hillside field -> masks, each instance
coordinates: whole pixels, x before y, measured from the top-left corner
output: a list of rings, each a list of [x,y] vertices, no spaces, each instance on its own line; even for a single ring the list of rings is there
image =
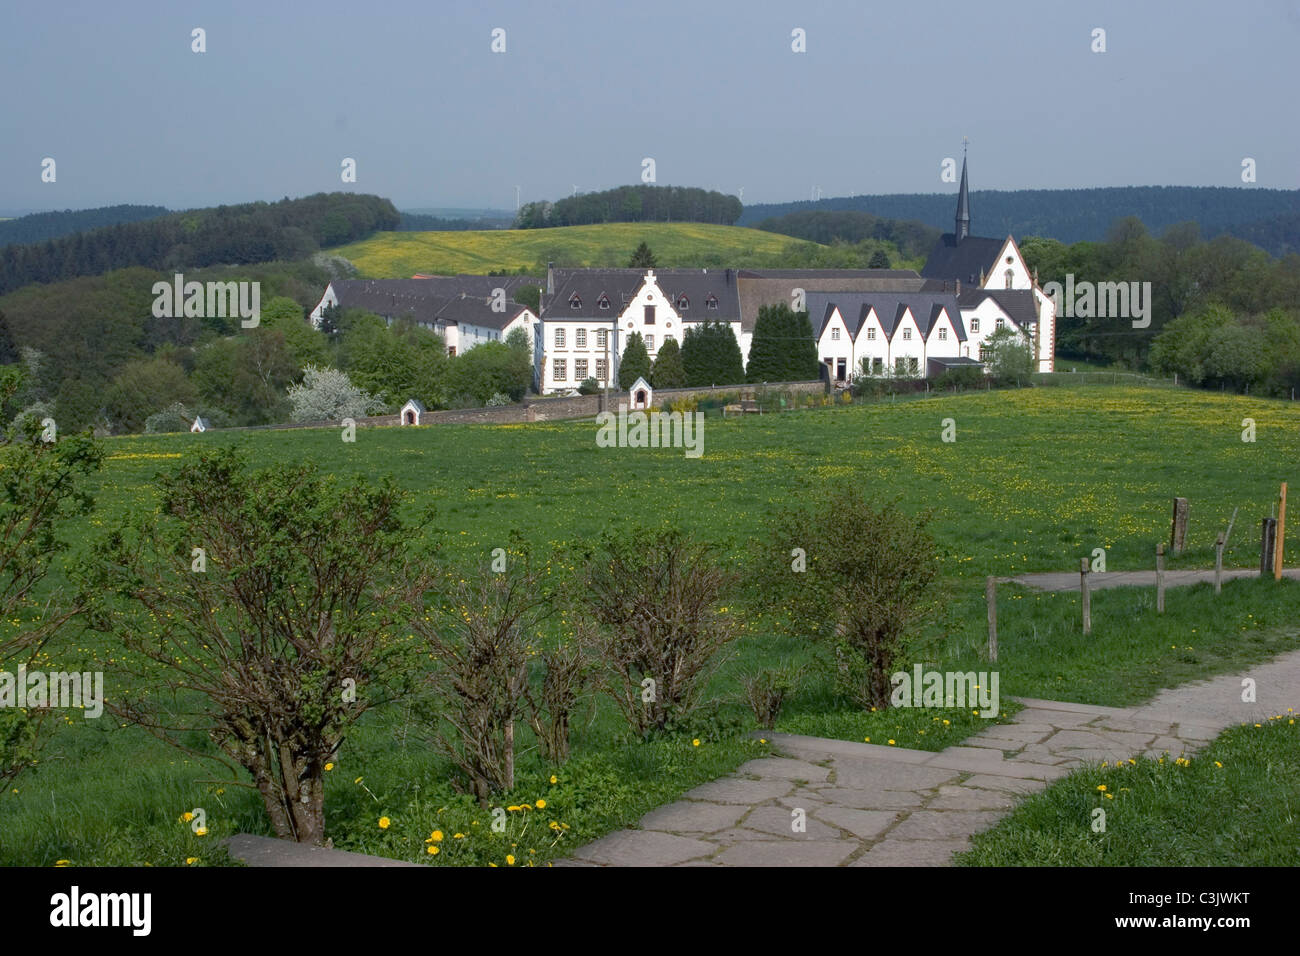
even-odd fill
[[[747,733],[756,726],[738,691],[738,675],[790,663],[808,668],[777,722],[776,730],[939,750],[982,728],[981,720],[960,709],[866,712],[837,697],[820,651],[780,627],[784,614],[749,572],[764,547],[768,518],[778,509],[847,484],[915,513],[930,511],[941,566],[941,612],[914,640],[907,659],[962,670],[986,670],[983,576],[1073,569],[1097,547],[1106,548],[1109,571],[1151,566],[1155,542],[1168,535],[1171,497],[1182,494],[1192,503],[1186,566],[1211,566],[1213,537],[1240,507],[1226,564],[1255,565],[1259,523],[1300,456],[1300,406],[1189,390],[1076,385],[944,395],[705,421],[703,457],[688,460],[681,449],[599,448],[594,422],[360,429],[353,444],[332,429],[209,433],[107,439],[105,468],[93,481],[97,511],[69,534],[75,558],[130,511],[156,508],[151,478],[204,446],[237,442],[257,464],[314,459],[336,475],[393,476],[419,506],[434,503],[448,561],[483,564],[516,528],[548,558],[553,547],[592,541],[605,529],[640,524],[677,526],[715,544],[746,581],[729,610],[740,617],[741,635],[709,687],[715,700],[686,735],[630,744],[609,701],[595,698],[573,726],[574,759],[560,768],[545,766],[523,730],[519,785],[503,802],[547,800],[547,816],[573,828],[562,835],[486,832],[480,807],[451,789],[449,764],[432,752],[418,711],[404,704],[369,713],[351,735],[327,784],[327,831],[339,847],[443,865],[501,863],[514,841],[540,864],[616,827],[769,749]],[[1140,702],[1158,690],[1300,647],[1294,612],[1299,584],[1232,581],[1217,598],[1208,585],[1172,590],[1159,617],[1149,589],[1113,589],[1093,595],[1093,635],[1079,638],[1077,594],[1037,594],[1004,585],[999,608],[1003,708],[1015,709],[1008,696],[1042,697],[1119,706]],[[0,864],[221,863],[213,839],[240,831],[269,832],[255,794],[212,779],[213,767],[159,743],[140,730],[70,716],[47,750],[41,767],[0,799]],[[45,665],[103,671],[111,701],[119,651],[96,636],[70,634]],[[432,862],[424,848],[434,827],[469,834]],[[207,807],[211,837],[196,838],[177,817],[192,807]],[[1245,416],[1257,422],[1257,442],[1240,440]],[[956,442],[941,442],[943,420],[955,420]],[[375,826],[381,814],[394,820],[390,831]],[[211,749],[197,731],[190,745]]]
[[[544,269],[548,260],[567,267],[623,267],[640,242],[647,242],[661,267],[717,267],[759,264],[756,260],[781,253],[789,245],[800,241],[789,237],[747,228],[691,223],[609,223],[605,224],[541,229],[441,232],[381,232],[368,239],[329,250],[353,262],[363,278],[407,278],[418,273],[434,274],[485,273],[495,270]]]

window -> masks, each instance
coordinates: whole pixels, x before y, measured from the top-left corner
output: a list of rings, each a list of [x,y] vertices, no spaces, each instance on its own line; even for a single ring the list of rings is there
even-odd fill
[[[947,340],[947,327],[941,327],[938,331],[938,340]]]
[[[575,375],[575,381],[583,382],[588,376],[588,361],[585,359],[575,359],[574,367]]]
[[[1013,277],[1013,272],[1009,268],[1005,273],[1005,289],[1012,289]]]
[[[598,329],[596,335],[596,344],[597,348],[602,350],[607,348],[608,330],[604,329]]]
[[[1004,319],[1000,318],[996,319],[995,328],[997,329],[1002,329],[1004,326]]]
[[[579,329],[575,331],[575,347],[579,349],[585,349],[587,346],[587,333],[586,329]]]
[[[911,335],[911,329],[903,329],[903,340],[910,340],[912,336]]]
[[[645,338],[646,347],[648,351],[654,351],[655,347],[655,336],[652,334],[648,334]]]
[[[610,308],[610,301],[607,295],[602,294],[598,301],[598,309],[607,310]]]
[[[595,376],[598,380],[604,382],[607,376],[607,359],[595,359],[595,367],[596,371]]]
[[[867,333],[867,340],[875,340],[876,336],[876,328],[868,328]]]
[[[985,344],[981,344],[979,348],[979,360],[982,362],[987,362],[990,355],[989,347]]]
[[[647,326],[655,323],[655,305],[646,305],[644,308],[644,322]]]
[[[970,329],[972,333],[978,333],[980,330],[980,320],[977,318],[972,318],[970,321]]]
[[[567,360],[563,359],[555,359],[553,362],[553,380],[557,382],[567,381]]]
[[[840,338],[840,328],[833,328],[831,332],[831,337],[833,341],[838,341]]]
[[[883,358],[879,357],[872,358],[872,374],[883,374]]]
[[[557,348],[566,348],[566,334],[564,328],[556,328],[554,335],[554,346]]]
[[[711,293],[706,299],[706,309],[715,310],[718,308],[718,300],[716,296]]]
[[[690,306],[689,300],[684,294],[677,299],[677,309],[680,311],[688,310]]]
[[[918,357],[907,357],[907,365],[908,373],[914,375],[918,374],[919,368]]]
[[[581,298],[575,293],[571,295],[569,302],[572,309],[577,309],[581,308]]]
[[[895,359],[895,374],[902,375],[906,373],[907,364],[905,358],[900,357]]]

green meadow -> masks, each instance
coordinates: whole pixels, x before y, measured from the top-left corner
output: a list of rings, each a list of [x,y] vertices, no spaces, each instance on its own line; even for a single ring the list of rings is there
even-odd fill
[[[449,786],[449,767],[433,754],[416,709],[405,704],[369,714],[343,751],[326,787],[327,826],[336,846],[442,864],[539,865],[768,750],[739,692],[739,675],[790,662],[805,668],[776,729],[928,749],[947,747],[985,724],[965,711],[860,712],[835,694],[823,653],[799,637],[752,573],[776,511],[848,485],[929,518],[940,561],[939,612],[913,641],[910,662],[986,671],[983,577],[1071,569],[1103,547],[1108,571],[1152,567],[1156,542],[1167,538],[1173,496],[1191,499],[1188,552],[1170,566],[1209,567],[1215,538],[1238,509],[1226,565],[1255,566],[1260,524],[1300,454],[1300,406],[1176,389],[1086,386],[937,395],[706,421],[703,457],[687,459],[681,449],[598,448],[592,420],[524,425],[360,429],[351,444],[336,430],[249,431],[107,439],[105,466],[94,482],[98,511],[71,535],[70,562],[128,511],[154,508],[151,478],[205,445],[237,442],[260,464],[313,459],[337,475],[391,476],[411,494],[411,511],[432,503],[446,561],[482,564],[518,530],[543,556],[611,529],[671,524],[714,544],[744,580],[729,609],[742,623],[742,635],[711,685],[712,698],[686,736],[630,744],[612,707],[593,699],[574,724],[574,758],[563,767],[547,767],[525,740],[517,791],[502,798],[514,807],[506,834],[490,832],[485,812]],[[1040,594],[1007,584],[999,592],[1000,693],[1124,706],[1168,687],[1300,646],[1294,612],[1300,585],[1250,580],[1228,583],[1217,597],[1208,586],[1171,590],[1161,616],[1148,589],[1117,589],[1093,594],[1093,635],[1081,636],[1078,595]],[[234,831],[268,832],[257,797],[215,769],[132,729],[73,716],[54,738],[40,767],[0,799],[0,864],[221,863],[216,839]],[[104,669],[111,697],[115,648],[73,633],[50,662]],[[178,815],[204,807],[210,833],[198,838]],[[1256,441],[1242,442],[1242,419],[1256,422]],[[956,423],[956,442],[941,441],[945,418]]]

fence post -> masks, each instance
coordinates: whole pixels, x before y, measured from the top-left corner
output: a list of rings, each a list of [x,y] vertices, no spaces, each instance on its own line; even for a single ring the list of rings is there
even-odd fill
[[[1260,576],[1263,577],[1272,568],[1273,564],[1276,519],[1271,517],[1262,518],[1261,529]]]
[[[988,626],[988,645],[989,659],[992,663],[997,661],[998,646],[997,635],[997,604],[996,589],[997,579],[991,575],[986,578],[986,595]]]
[[[1189,503],[1187,498],[1175,497],[1173,507],[1173,515],[1171,533],[1171,553],[1175,555],[1181,554],[1185,548],[1185,543],[1189,510]]]
[[[1165,544],[1162,542],[1157,544],[1156,561],[1157,613],[1164,613],[1164,598],[1165,586],[1164,579],[1165,557]]]
[[[1284,542],[1287,486],[1284,481],[1281,485],[1278,514],[1276,528],[1274,554],[1274,577],[1276,581],[1281,581],[1284,562]]]
[[[1221,593],[1222,564],[1223,554],[1225,543],[1225,537],[1224,533],[1220,532],[1216,539],[1215,548],[1215,566],[1214,589],[1215,594]]]
[[[1080,570],[1081,582],[1080,582],[1082,614],[1083,635],[1089,635],[1091,631],[1090,596],[1088,580],[1089,568],[1089,562],[1087,558],[1080,558]]]

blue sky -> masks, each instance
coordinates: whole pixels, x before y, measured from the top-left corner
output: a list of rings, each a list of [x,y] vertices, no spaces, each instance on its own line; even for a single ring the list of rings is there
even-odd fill
[[[794,2],[683,0],[512,3],[372,2],[21,2],[6,0],[0,14],[0,209],[78,208],[123,202],[199,207],[349,188],[390,197],[400,206],[514,207],[516,185],[524,202],[639,181],[643,157],[654,157],[658,182],[744,192],[745,203],[769,202],[863,193],[956,191],[939,179],[940,164],[969,136],[972,189],[1004,189],[1162,184],[1241,186],[1241,159],[1255,158],[1259,187],[1300,189],[1300,124],[1295,123],[1300,0],[1087,2]],[[343,157],[357,160],[356,186],[339,181]],[[207,53],[191,52],[192,28],[206,29]],[[39,179],[44,157],[57,160],[57,183]],[[492,29],[506,30],[506,53],[491,52]],[[790,50],[794,28],[806,30],[807,53]],[[1092,53],[1092,30],[1106,29],[1106,53]]]

